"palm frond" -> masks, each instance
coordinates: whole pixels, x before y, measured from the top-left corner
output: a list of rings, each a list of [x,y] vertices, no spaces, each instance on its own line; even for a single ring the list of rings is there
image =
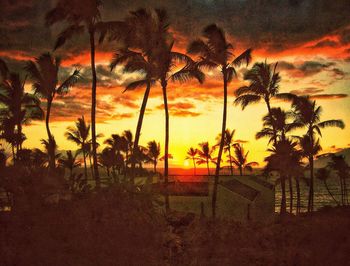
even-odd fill
[[[318,126],[322,128],[331,127],[337,127],[343,129],[345,128],[345,123],[341,120],[326,120],[328,121],[324,121],[320,123],[318,123]]]
[[[249,64],[252,58],[251,55],[252,51],[251,47],[250,49],[248,49],[241,54],[233,60],[231,64],[229,65],[232,66],[239,66],[245,61],[247,66]]]
[[[249,104],[255,103],[258,103],[261,99],[261,97],[257,95],[250,94],[246,94],[241,96],[240,96],[235,99],[234,104],[237,105],[241,105],[243,111]]]
[[[74,36],[82,34],[84,31],[84,26],[80,25],[70,25],[59,34],[55,44],[54,49],[55,50],[61,47],[62,46],[69,40]]]

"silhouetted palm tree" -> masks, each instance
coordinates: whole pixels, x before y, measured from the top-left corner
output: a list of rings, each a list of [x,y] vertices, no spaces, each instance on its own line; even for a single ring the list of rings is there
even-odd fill
[[[266,104],[271,121],[272,119],[271,108],[270,104],[271,98],[275,97],[278,94],[280,78],[278,71],[276,74],[277,63],[273,66],[265,62],[263,63],[255,63],[253,67],[244,74],[244,80],[250,81],[250,85],[241,87],[235,91],[236,98],[234,102],[235,105],[241,105],[243,111],[248,105],[264,100]],[[276,143],[276,131],[273,124],[271,124],[273,128],[272,127],[273,139]]]
[[[209,143],[208,142],[205,142],[198,144],[200,147],[200,149],[197,149],[198,158],[197,161],[197,165],[206,164],[208,173],[208,176],[210,176],[209,163],[212,162],[213,162],[214,158],[212,158],[212,155],[215,149],[215,147],[210,147]]]
[[[217,187],[219,179],[220,164],[224,145],[224,138],[226,127],[227,105],[227,87],[228,85],[236,74],[235,67],[240,66],[244,60],[248,64],[251,59],[251,49],[246,50],[241,54],[233,59],[233,46],[226,39],[224,31],[216,25],[212,24],[204,28],[203,33],[204,41],[199,39],[191,43],[188,48],[188,53],[199,55],[200,59],[198,63],[198,67],[209,68],[220,68],[222,73],[224,94],[223,115],[220,145],[217,160],[214,184],[212,206],[212,213],[214,218],[215,216],[217,192]]]
[[[191,159],[193,163],[193,167],[194,175],[196,175],[196,162],[197,158],[196,157],[198,153],[198,150],[192,147],[191,146],[187,152],[186,160],[187,159]]]
[[[69,88],[75,84],[80,76],[78,70],[76,70],[69,76],[59,85],[59,72],[61,61],[59,57],[54,57],[49,53],[44,53],[38,57],[33,61],[28,61],[25,67],[28,73],[31,77],[33,81],[33,85],[34,93],[40,97],[45,99],[47,103],[46,116],[45,122],[48,138],[49,141],[53,141],[53,136],[50,130],[49,125],[50,115],[51,111],[52,103],[56,95],[63,95],[68,93]],[[54,154],[49,154],[49,168],[54,170],[55,166],[55,159]]]
[[[69,177],[70,180],[73,176],[73,170],[78,167],[80,167],[80,162],[77,161],[77,153],[73,155],[72,151],[71,150],[67,150],[69,151],[66,151],[66,156],[59,159],[58,161],[59,165],[63,167],[68,169],[70,174]]]
[[[14,145],[16,145],[17,153],[22,147],[22,142],[26,139],[22,131],[22,126],[25,124],[29,124],[31,120],[41,120],[43,117],[43,113],[40,107],[41,102],[35,95],[25,92],[24,89],[26,78],[22,80],[19,74],[10,72],[9,71],[5,62],[0,59],[0,65],[2,65],[0,88],[0,104],[4,105],[0,110],[0,118],[2,121],[6,138]]]
[[[102,151],[99,155],[99,161],[102,166],[106,168],[106,171],[109,178],[110,176],[110,168],[113,168],[115,158],[115,154],[114,154],[112,149],[108,147],[107,147],[102,150]],[[113,169],[112,170],[113,172]]]
[[[263,117],[263,129],[256,134],[256,140],[265,137],[269,137],[269,143],[274,141],[275,135],[277,140],[286,140],[287,134],[288,133],[297,128],[302,126],[301,124],[294,121],[290,122],[290,120],[294,118],[292,112],[286,112],[279,107],[277,108],[271,108],[270,113]]]
[[[75,122],[75,128],[71,127],[68,127],[66,132],[65,133],[66,139],[73,142],[80,147],[80,150],[83,154],[84,170],[84,174],[86,181],[87,179],[87,169],[86,158],[87,156],[86,145],[88,142],[88,140],[90,132],[90,125],[85,122],[84,116],[80,117],[82,118],[78,118],[77,122]]]
[[[41,142],[45,149],[48,163],[49,169],[50,167],[50,162],[52,161],[52,157],[51,157],[53,154],[54,161],[54,165],[56,165],[56,160],[60,158],[61,154],[60,153],[56,153],[57,151],[57,145],[55,140],[53,136],[52,135],[51,139],[45,140],[47,139],[41,139]]]
[[[347,189],[346,179],[349,178],[350,174],[350,168],[348,164],[345,159],[344,155],[339,155],[333,154],[331,158],[331,160],[328,164],[328,165],[331,169],[335,171],[339,178],[341,191],[341,201],[342,205],[348,204],[348,200]]]
[[[315,175],[315,177],[323,182],[325,186],[327,191],[336,204],[339,205],[339,203],[335,198],[333,194],[331,192],[328,186],[327,181],[330,177],[330,170],[325,167],[323,168],[318,169]]]
[[[86,30],[88,32],[90,45],[90,53],[92,77],[92,91],[91,114],[92,151],[94,174],[96,181],[96,187],[100,188],[100,179],[98,170],[97,149],[96,122],[96,97],[97,79],[95,63],[95,36],[101,25],[100,19],[101,19],[100,9],[102,5],[102,0],[87,0],[82,3],[80,0],[58,0],[56,6],[47,13],[45,19],[48,26],[58,23],[67,23],[68,24],[58,36],[55,46],[56,49],[64,45],[66,41],[81,34]]]
[[[156,173],[156,169],[157,165],[160,155],[160,144],[154,140],[149,142],[148,141],[147,148],[147,154],[150,160],[153,164],[154,169],[154,173]]]
[[[229,131],[231,130],[227,129],[225,130],[224,143],[224,152],[228,152],[228,161],[230,165],[231,176],[232,174],[233,176],[233,165],[231,153],[231,148],[238,142],[235,142],[234,138],[235,130]],[[219,146],[221,141],[221,135],[220,133],[216,139],[218,142],[217,146]]]
[[[310,172],[310,185],[309,190],[308,211],[313,211],[314,193],[314,159],[316,149],[312,147],[316,144],[315,139],[315,135],[317,134],[321,136],[321,128],[332,127],[338,127],[344,129],[345,125],[342,120],[329,120],[320,122],[320,117],[322,110],[321,106],[316,106],[316,101],[312,101],[308,96],[295,97],[292,104],[294,111],[296,122],[304,126],[307,130],[307,134],[308,138],[305,139],[309,146],[307,148],[312,153],[306,154],[309,162]]]
[[[243,146],[240,144],[238,143],[233,146],[234,148],[234,154],[235,154],[231,159],[234,164],[238,167],[240,174],[240,176],[243,176],[243,170],[247,170],[251,172],[252,172],[253,168],[251,167],[256,166],[260,165],[256,162],[247,162],[249,151],[248,151],[245,153]]]
[[[126,162],[125,166],[127,167],[130,160],[130,154],[132,153],[133,145],[133,135],[131,131],[132,130],[125,130],[122,135],[125,139],[126,140],[127,148],[125,152],[126,157],[125,158]]]
[[[264,171],[272,171],[274,170],[279,172],[280,176],[281,188],[282,192],[280,213],[285,215],[286,211],[286,195],[285,182],[294,166],[293,161],[299,161],[299,157],[301,156],[296,149],[298,143],[287,139],[285,140],[277,140],[272,148],[268,149],[271,153],[265,160],[267,164]]]

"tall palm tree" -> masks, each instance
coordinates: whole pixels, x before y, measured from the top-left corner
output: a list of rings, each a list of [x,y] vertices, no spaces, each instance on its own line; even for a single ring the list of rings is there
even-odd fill
[[[224,138],[226,127],[227,105],[227,87],[232,80],[236,73],[235,67],[240,66],[244,60],[248,64],[251,59],[251,49],[246,50],[237,57],[233,58],[233,46],[226,39],[224,31],[216,25],[212,24],[204,28],[203,33],[204,41],[200,39],[193,42],[189,45],[188,50],[189,54],[195,54],[201,56],[197,66],[207,68],[220,68],[223,79],[223,98],[224,102],[223,107],[223,116],[222,123],[221,138],[216,167],[214,185],[212,203],[212,212],[214,218],[215,216],[217,192],[217,187],[219,179],[220,164],[224,145]]]
[[[309,146],[307,147],[310,153],[306,154],[309,162],[310,172],[310,183],[309,192],[308,207],[308,211],[313,211],[314,193],[314,156],[317,154],[315,145],[319,142],[315,140],[316,133],[322,137],[321,130],[322,128],[331,127],[337,127],[342,129],[346,126],[342,120],[329,120],[320,122],[320,118],[322,110],[321,106],[316,106],[316,101],[312,101],[308,96],[295,97],[292,103],[294,114],[297,122],[305,127],[306,127],[307,133],[308,138],[304,138]]]
[[[243,176],[243,170],[247,170],[251,172],[252,172],[253,168],[251,167],[256,166],[260,165],[256,162],[247,162],[249,151],[248,151],[245,153],[243,146],[240,144],[238,143],[233,146],[234,148],[234,152],[235,156],[232,156],[231,161],[238,167],[240,174],[240,176]]]
[[[234,102],[235,105],[241,105],[243,111],[248,105],[259,102],[262,100],[265,102],[268,110],[268,114],[273,121],[270,102],[273,97],[278,96],[279,88],[280,77],[278,71],[276,73],[277,63],[273,66],[265,61],[264,63],[255,63],[253,67],[244,74],[244,80],[249,81],[249,85],[241,87],[235,91],[236,98]],[[272,124],[272,137],[275,143],[276,141],[276,129],[274,128],[274,124]]]
[[[339,205],[339,203],[331,192],[327,183],[327,179],[329,179],[330,175],[330,170],[325,167],[323,168],[318,169],[316,173],[315,172],[315,177],[324,183],[326,189],[329,194],[336,204]]]
[[[46,107],[45,123],[48,137],[48,141],[53,141],[53,136],[50,130],[49,123],[52,103],[56,95],[63,95],[68,93],[70,87],[71,87],[76,83],[80,76],[78,70],[76,70],[62,82],[59,85],[59,72],[61,61],[59,57],[55,57],[49,53],[44,53],[38,57],[33,61],[28,61],[25,68],[33,81],[34,94],[46,100],[47,108]],[[49,167],[51,170],[55,168],[55,156],[51,153],[49,156]],[[54,146],[54,143],[50,144]]]
[[[231,148],[238,142],[235,142],[234,138],[235,130],[229,131],[231,130],[227,129],[225,130],[224,139],[224,152],[228,152],[228,161],[230,165],[231,176],[232,174],[233,176],[233,165],[231,153]],[[218,142],[217,146],[218,145],[219,147],[221,140],[221,134],[219,134],[216,139]]]
[[[25,92],[24,89],[26,78],[23,81],[18,73],[9,72],[8,68],[5,62],[0,59],[0,65],[2,65],[2,71],[0,71],[1,78],[0,87],[0,102],[4,107],[0,109],[1,120],[6,127],[7,138],[9,139],[11,131],[12,131],[12,144],[16,146],[18,152],[22,147],[22,143],[25,139],[25,138],[22,132],[22,126],[25,124],[29,124],[31,120],[41,120],[43,117],[43,113],[40,107],[41,102],[35,95]],[[14,130],[8,130],[11,128]]]
[[[56,49],[64,45],[66,41],[81,34],[86,30],[88,32],[90,47],[90,54],[92,77],[91,125],[92,143],[92,152],[94,173],[96,181],[96,187],[100,189],[100,179],[98,170],[96,124],[96,97],[97,79],[95,61],[95,36],[101,25],[100,19],[101,19],[100,9],[102,5],[102,0],[88,0],[83,3],[79,0],[58,0],[56,6],[47,13],[45,19],[48,26],[58,23],[67,23],[68,25],[58,36],[55,46]]]
[[[191,146],[187,152],[186,160],[187,159],[191,159],[193,163],[193,167],[194,175],[196,175],[196,159],[197,159],[196,157],[198,153],[198,150],[192,147]]]
[[[66,139],[73,142],[80,147],[80,151],[83,153],[84,171],[85,178],[87,181],[87,167],[86,160],[87,154],[86,145],[88,142],[88,140],[90,132],[90,125],[85,123],[84,115],[75,122],[75,128],[71,127],[68,127],[66,132],[65,133]]]
[[[198,158],[197,161],[197,165],[206,164],[208,173],[208,176],[210,176],[209,163],[212,162],[213,162],[214,158],[212,158],[212,154],[214,153],[215,147],[210,147],[209,143],[208,142],[205,142],[198,144],[200,147],[200,149],[197,149]]]
[[[148,141],[147,148],[147,154],[153,164],[154,169],[154,173],[156,173],[156,169],[157,165],[160,155],[160,144],[154,140],[149,142]]]

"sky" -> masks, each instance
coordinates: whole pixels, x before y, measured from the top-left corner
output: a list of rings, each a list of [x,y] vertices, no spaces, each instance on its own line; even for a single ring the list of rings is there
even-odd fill
[[[102,20],[122,20],[129,12],[142,7],[162,7],[168,11],[170,19],[170,28],[175,41],[174,50],[185,52],[189,43],[200,36],[203,28],[214,22],[225,30],[227,39],[234,45],[236,55],[248,48],[253,48],[253,60],[251,64],[237,69],[238,76],[229,86],[228,111],[227,128],[236,130],[235,138],[244,141],[244,149],[249,152],[249,161],[256,161],[263,165],[263,160],[267,153],[267,140],[256,140],[255,135],[262,127],[261,119],[267,112],[264,103],[249,106],[243,111],[238,107],[233,105],[235,90],[245,84],[243,73],[256,62],[278,63],[277,71],[281,74],[280,92],[290,92],[300,95],[309,95],[323,107],[322,120],[333,119],[342,119],[347,126],[344,130],[336,129],[324,129],[321,142],[324,152],[338,151],[350,146],[349,90],[350,86],[350,6],[349,0],[230,0],[213,0],[123,1],[103,0]],[[223,93],[220,70],[207,71],[204,85],[194,81],[183,84],[169,84],[168,92],[170,115],[170,152],[175,158],[169,162],[174,167],[188,167],[189,163],[185,160],[187,148],[208,140],[211,145],[216,143],[216,137],[221,130]],[[45,13],[55,5],[56,0],[2,0],[1,5],[0,28],[0,57],[8,63],[12,70],[19,71],[24,77],[23,66],[27,60],[31,60],[44,52],[52,51],[60,26],[46,27],[44,21]],[[125,85],[139,77],[134,73],[124,73],[121,65],[111,72],[108,66],[117,44],[107,43],[97,46],[96,59],[98,79],[97,90],[97,132],[103,134],[100,143],[112,134],[120,134],[125,130],[129,129],[135,132],[136,125],[144,89],[123,93]],[[89,44],[87,38],[83,35],[54,52],[63,59],[60,77],[64,78],[76,68],[80,69],[83,78],[65,97],[58,97],[54,102],[51,119],[51,128],[60,150],[76,149],[76,145],[65,140],[64,133],[67,127],[73,125],[75,120],[83,114],[89,122],[91,99],[91,82],[89,62]],[[163,148],[164,132],[164,114],[161,91],[158,85],[152,88],[144,120],[140,144],[144,145],[151,140],[159,141]],[[47,138],[43,121],[33,123],[23,128],[27,138],[24,144],[27,148],[41,147],[40,139]],[[273,100],[272,105],[290,109],[289,104]],[[31,84],[27,81],[26,90],[31,91]]]

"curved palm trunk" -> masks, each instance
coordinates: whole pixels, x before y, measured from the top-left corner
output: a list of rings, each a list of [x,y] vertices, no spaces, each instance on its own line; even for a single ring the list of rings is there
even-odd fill
[[[233,167],[231,155],[231,151],[230,147],[228,148],[229,156],[230,170],[232,177],[234,173],[233,172]]]
[[[335,198],[334,196],[331,192],[326,181],[327,180],[324,180],[324,184],[326,188],[327,191],[336,204],[339,205],[339,203]]]
[[[95,48],[94,31],[93,26],[90,26],[89,32],[90,40],[90,55],[91,59],[92,79],[92,93],[91,114],[91,122],[92,144],[92,151],[93,163],[94,175],[96,183],[96,188],[99,189],[101,185],[100,184],[100,178],[98,168],[97,153],[96,132],[96,91],[97,81],[95,63]]]
[[[147,103],[150,91],[151,86],[150,82],[148,82],[146,88],[141,107],[137,125],[136,130],[135,137],[132,154],[131,157],[131,175],[130,180],[132,184],[134,184],[135,174],[135,166],[136,162],[134,156],[136,153],[138,149],[138,145],[140,137],[143,119],[146,108]]]
[[[281,189],[282,193],[281,204],[280,214],[282,214],[282,215],[286,213],[286,195],[285,182],[285,178],[283,177],[281,177]]]
[[[167,99],[167,93],[166,91],[167,87],[167,83],[163,78],[162,83],[162,88],[164,105],[165,115],[165,151],[164,168],[165,188],[165,206],[167,213],[170,209],[169,203],[168,186],[168,169],[169,141],[169,115]]]
[[[53,139],[49,126],[49,122],[51,110],[52,102],[52,100],[54,99],[50,98],[48,99],[47,100],[47,109],[45,123],[48,137],[49,145],[48,149],[49,163],[49,169],[51,170],[55,169],[55,157],[54,150],[51,146]]]
[[[226,71],[224,68],[222,71],[223,75],[224,87],[224,96],[223,115],[221,136],[221,138],[216,168],[215,173],[213,190],[212,207],[212,215],[214,219],[216,216],[216,210],[217,192],[217,188],[219,180],[219,175],[221,159],[223,150],[225,133],[226,127],[227,107],[227,76]]]

